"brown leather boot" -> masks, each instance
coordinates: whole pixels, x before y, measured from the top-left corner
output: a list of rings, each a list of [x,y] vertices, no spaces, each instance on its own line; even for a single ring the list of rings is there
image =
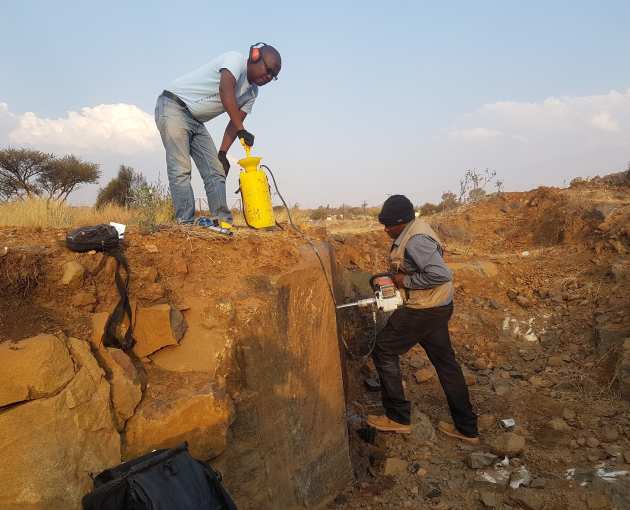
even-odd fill
[[[411,426],[397,422],[392,420],[386,416],[368,415],[367,420],[367,424],[372,427],[380,431],[407,434],[411,433]]]
[[[450,423],[440,421],[437,428],[444,434],[457,439],[465,442],[472,445],[480,445],[480,437],[467,436],[458,431],[454,425]]]

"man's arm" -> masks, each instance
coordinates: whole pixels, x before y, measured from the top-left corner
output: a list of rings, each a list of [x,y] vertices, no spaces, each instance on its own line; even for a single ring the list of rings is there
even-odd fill
[[[243,134],[239,135],[244,137],[246,141],[251,137],[248,144],[252,146],[254,137],[244,129],[243,121],[247,114],[239,109],[236,100],[235,92],[236,80],[233,74],[227,69],[222,69],[219,86],[219,92],[221,101],[230,120],[224,134],[223,140],[221,144],[220,151],[226,152],[242,130]]]
[[[452,280],[452,274],[446,265],[436,242],[430,238],[424,235],[415,235],[408,242],[405,249],[405,255],[411,259],[418,269],[412,274],[406,275],[402,281],[405,287],[411,289],[424,289],[433,288]]]
[[[241,115],[242,113],[239,109],[236,100],[235,90],[236,84],[236,80],[232,73],[227,69],[223,69],[220,71],[221,75],[219,86],[219,92],[221,101],[230,119],[230,121],[235,127],[237,131],[244,129]]]
[[[237,133],[239,130],[230,119],[226,127],[220,148],[219,150],[226,153],[229,149],[237,137]],[[238,115],[240,119],[241,127],[243,121],[248,114],[239,110]]]

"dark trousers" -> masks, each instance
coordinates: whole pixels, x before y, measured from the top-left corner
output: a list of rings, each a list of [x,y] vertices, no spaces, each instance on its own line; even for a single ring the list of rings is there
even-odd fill
[[[435,368],[446,397],[455,426],[462,433],[469,436],[477,436],[477,417],[473,411],[464,377],[451,345],[448,328],[448,324],[453,312],[453,303],[445,306],[426,309],[399,308],[392,314],[387,324],[377,337],[372,356],[381,381],[383,405],[389,418],[399,423],[410,424],[411,412],[411,403],[405,399],[399,362],[399,357],[418,343],[425,349],[428,357]]]

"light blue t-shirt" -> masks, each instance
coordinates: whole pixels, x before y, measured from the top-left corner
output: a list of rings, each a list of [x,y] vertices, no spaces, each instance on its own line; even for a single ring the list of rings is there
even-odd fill
[[[254,102],[258,94],[258,87],[254,84],[250,84],[247,79],[247,58],[238,52],[227,52],[217,57],[205,65],[175,80],[167,89],[183,100],[196,119],[202,122],[208,121],[225,112],[219,93],[220,69],[226,69],[230,71],[236,80],[235,93],[237,105],[243,112],[250,113]]]

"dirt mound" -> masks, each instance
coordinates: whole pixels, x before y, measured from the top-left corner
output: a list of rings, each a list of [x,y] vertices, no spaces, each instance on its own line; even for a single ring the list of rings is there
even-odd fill
[[[449,418],[441,387],[422,349],[414,348],[401,362],[408,398],[413,401],[418,430],[407,439],[385,434],[367,435],[359,418],[349,424],[359,485],[338,498],[338,508],[444,508],[516,507],[521,508],[626,508],[630,503],[630,482],[625,474],[607,478],[603,473],[630,471],[630,425],[628,348],[630,333],[630,189],[597,184],[564,189],[542,188],[524,193],[506,193],[453,211],[427,218],[446,241],[446,259],[455,276],[455,314],[450,326],[454,345],[463,367],[480,420],[484,445],[472,451],[438,435],[432,440],[430,425]],[[389,241],[381,232],[367,235],[345,235],[335,240],[338,259],[344,263],[351,281],[360,282],[360,274],[383,269]],[[380,410],[380,394],[367,391],[364,380],[374,376],[374,368],[349,361],[349,415],[353,417]],[[356,336],[346,339],[354,347],[365,347],[369,332],[358,321]],[[514,438],[500,426],[500,419],[515,419]],[[507,459],[488,457],[499,451],[509,454]]]
[[[428,218],[448,245],[489,252],[498,252],[549,247],[561,244],[567,245],[576,244],[605,249],[610,248],[620,252],[630,247],[630,232],[627,227],[630,216],[629,187],[592,186],[562,189],[544,187],[528,192],[499,194],[474,204],[470,204]]]

